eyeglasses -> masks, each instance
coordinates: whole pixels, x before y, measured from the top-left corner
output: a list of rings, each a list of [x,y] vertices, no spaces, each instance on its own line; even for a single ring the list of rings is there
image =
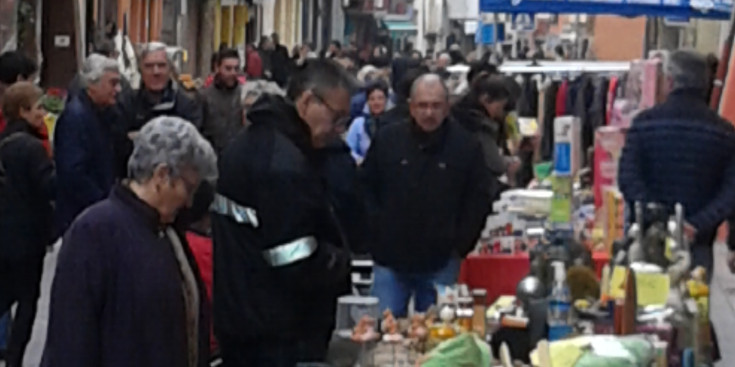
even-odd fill
[[[329,105],[324,98],[314,91],[312,93],[319,101],[319,103],[326,107],[329,111],[332,117],[332,123],[337,127],[345,126],[349,123],[350,116],[338,111],[338,110]]]

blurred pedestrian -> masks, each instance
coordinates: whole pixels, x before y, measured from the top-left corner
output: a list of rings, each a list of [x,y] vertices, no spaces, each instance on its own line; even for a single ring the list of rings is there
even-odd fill
[[[273,50],[271,56],[273,80],[275,82],[282,88],[286,87],[292,68],[291,61],[288,52],[288,50],[284,45],[280,44],[280,38],[277,33],[273,33],[271,37],[273,45]]]
[[[105,40],[96,44],[93,53],[109,58],[113,60],[117,60],[119,56],[119,53],[116,48],[114,41],[110,40]],[[71,100],[71,98],[79,93],[83,93],[85,89],[81,79],[82,79],[78,72],[71,81],[67,90],[67,101]],[[120,84],[121,90],[117,97],[118,101],[123,102],[126,98],[130,98],[133,91],[129,82],[121,74]]]
[[[260,41],[258,50],[262,63],[262,71],[265,78],[269,80],[273,80],[273,66],[272,62],[273,48],[273,43],[271,39],[267,36],[263,36]]]
[[[505,120],[506,116],[506,107],[509,102],[510,94],[502,77],[494,76],[487,74],[482,74],[474,80],[468,93],[453,106],[451,111],[452,117],[477,138],[481,144],[484,156],[486,167],[494,179],[493,185],[488,187],[492,199],[499,193],[501,184],[499,180],[502,176],[513,177],[520,167],[520,161],[511,155],[507,143],[508,139]]]
[[[17,304],[7,347],[6,363],[8,367],[22,367],[25,350],[30,338],[36,314],[46,247],[52,243],[53,213],[51,204],[55,196],[55,176],[52,161],[43,144],[43,138],[39,133],[40,126],[44,124],[45,111],[41,104],[43,93],[39,88],[28,82],[18,82],[9,87],[5,93],[2,107],[8,120],[7,128],[0,134],[0,229],[3,238],[0,242],[0,314],[5,314],[13,304]]]
[[[485,166],[481,147],[477,139],[449,118],[448,90],[437,74],[425,74],[416,79],[411,90],[410,101],[411,120],[406,123],[389,125],[378,133],[362,165],[372,231],[375,235],[371,252],[375,261],[373,293],[379,299],[380,311],[390,310],[398,317],[406,317],[409,299],[414,296],[416,312],[423,312],[436,303],[436,287],[456,284],[461,261],[475,246],[490,206],[490,175]]]
[[[66,105],[56,124],[54,131],[54,155],[58,176],[59,192],[56,204],[57,229],[62,232],[66,230],[76,216],[89,206],[105,198],[118,176],[119,171],[116,166],[114,123],[120,123],[113,107],[117,102],[117,95],[120,90],[120,74],[117,62],[101,55],[92,54],[85,60],[80,74],[82,83],[85,87],[85,92],[76,94]]]
[[[210,141],[218,155],[243,126],[242,116],[243,107],[242,100],[242,88],[238,80],[240,67],[239,54],[235,49],[226,49],[219,52],[218,64],[213,84],[202,92],[203,111],[204,117],[202,129],[203,136]]]
[[[201,181],[216,179],[216,157],[209,143],[201,137],[192,124],[177,117],[163,116],[146,123],[135,140],[135,147],[129,163],[130,181],[116,185],[108,198],[83,213],[64,236],[51,293],[49,322],[46,345],[41,366],[48,367],[138,366],[145,367],[172,366],[208,367],[209,335],[205,290],[185,238],[176,223],[178,213],[190,205]]]
[[[125,171],[133,146],[132,140],[145,123],[156,117],[167,115],[180,117],[192,123],[200,130],[202,123],[202,115],[201,106],[194,100],[189,97],[180,89],[179,84],[172,79],[172,65],[167,53],[167,46],[159,42],[152,42],[144,45],[140,55],[141,81],[140,88],[120,106],[122,111],[125,123],[123,137],[127,135],[127,139],[123,138],[119,143],[120,147],[116,153],[116,167],[118,171]]]
[[[172,80],[172,65],[167,53],[167,46],[159,42],[152,42],[143,46],[140,57],[141,63],[141,72],[142,84],[131,100],[124,107],[128,124],[128,132],[134,133],[141,129],[144,124],[156,117],[165,115],[180,117],[194,124],[197,128],[201,128],[202,122],[202,115],[200,107],[191,99],[179,90],[178,84]]]
[[[358,164],[362,163],[366,155],[370,145],[371,140],[377,135],[378,131],[384,127],[385,123],[382,119],[382,115],[386,111],[388,99],[388,87],[381,80],[370,84],[366,89],[368,115],[357,117],[351,124],[346,137],[346,141],[351,150],[352,156]]]
[[[263,77],[263,62],[260,55],[257,51],[254,45],[250,44],[246,46],[246,73],[249,79],[259,79]]]
[[[264,94],[249,111],[250,126],[232,141],[220,158],[220,175],[213,210],[213,223],[215,267],[214,299],[215,331],[222,350],[224,365],[290,367],[300,362],[324,362],[334,327],[337,297],[349,291],[349,255],[338,248],[343,245],[342,236],[330,205],[329,193],[324,185],[318,150],[326,147],[337,138],[337,127],[348,122],[351,76],[332,60],[314,60],[308,62],[293,75],[286,97]]]
[[[30,81],[38,71],[37,65],[29,58],[19,51],[8,51],[0,55],[0,107],[2,104],[4,90],[13,84],[20,81]],[[0,133],[4,130],[6,124],[6,120],[3,116],[2,110],[0,110]]]
[[[705,57],[693,51],[676,51],[670,55],[665,72],[665,77],[672,90],[663,104],[642,112],[636,116],[628,133],[619,166],[619,184],[625,198],[631,205],[638,200],[644,203],[654,202],[670,206],[672,211],[676,203],[682,204],[685,211],[686,227],[694,242],[690,245],[693,265],[703,266],[711,276],[713,269],[713,256],[712,249],[718,226],[732,213],[735,206],[735,144],[735,130],[731,124],[721,118],[709,108],[705,99],[708,85],[708,72]]]

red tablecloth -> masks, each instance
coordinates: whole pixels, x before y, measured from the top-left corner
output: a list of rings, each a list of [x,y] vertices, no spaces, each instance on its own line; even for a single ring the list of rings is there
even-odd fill
[[[468,285],[470,289],[477,288],[487,289],[488,299],[491,303],[498,297],[502,295],[515,295],[516,287],[518,282],[529,273],[530,265],[528,254],[484,254],[482,255],[471,255],[466,258],[462,265],[459,278],[459,283]],[[605,264],[609,262],[609,257],[607,253],[593,253],[593,259],[598,277],[599,278]]]

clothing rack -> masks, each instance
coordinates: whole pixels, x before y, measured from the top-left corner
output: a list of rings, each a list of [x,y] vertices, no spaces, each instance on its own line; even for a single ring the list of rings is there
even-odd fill
[[[536,61],[534,65],[529,61],[507,61],[500,65],[499,69],[500,73],[511,74],[538,73],[554,73],[577,72],[581,73],[588,72],[593,72],[597,73],[604,72],[625,72],[629,71],[631,62],[593,61]],[[465,65],[455,65],[446,69],[450,72],[465,73],[469,71],[469,66]]]
[[[513,74],[524,73],[549,73],[578,72],[582,73],[587,72],[627,72],[630,68],[630,62],[587,61],[540,61],[530,65],[528,61],[512,61],[501,64],[499,70],[503,73]]]

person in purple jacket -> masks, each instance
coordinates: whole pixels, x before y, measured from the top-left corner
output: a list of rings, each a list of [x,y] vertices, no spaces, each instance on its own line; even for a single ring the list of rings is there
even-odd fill
[[[197,131],[194,125],[178,117],[163,116],[146,123],[135,140],[133,152],[128,164],[131,180],[115,186],[108,198],[90,207],[73,222],[63,239],[51,293],[49,322],[46,345],[41,365],[45,367],[91,367],[95,366],[120,367],[203,367],[208,365],[209,341],[209,325],[206,296],[199,272],[177,219],[178,213],[190,206],[201,181],[216,179],[216,158],[213,148]]]

